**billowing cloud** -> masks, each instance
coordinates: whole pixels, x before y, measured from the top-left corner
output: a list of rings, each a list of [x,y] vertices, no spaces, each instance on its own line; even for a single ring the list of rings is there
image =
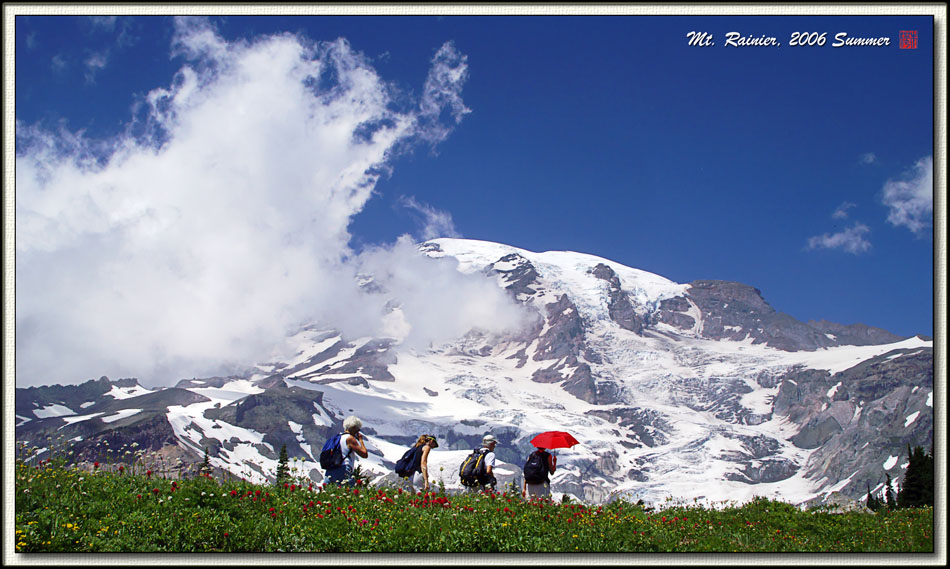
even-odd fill
[[[16,359],[17,385],[72,383],[105,374],[167,384],[183,377],[221,373],[230,365],[253,364],[274,357],[275,344],[297,327],[318,321],[357,334],[398,330],[422,343],[465,328],[469,315],[475,325],[494,326],[479,314],[495,314],[499,297],[441,299],[432,288],[460,276],[450,267],[412,256],[403,242],[359,258],[349,249],[348,223],[360,212],[401,147],[442,141],[467,111],[461,99],[466,60],[448,43],[437,53],[421,100],[412,108],[396,108],[388,85],[344,39],[323,44],[289,33],[230,43],[225,40],[202,18],[177,19],[172,49],[187,60],[169,85],[152,90],[124,136],[95,142],[71,132],[50,132],[18,123],[16,167]],[[401,298],[388,305],[377,295],[370,299],[357,285],[357,273],[386,268],[389,272],[377,279]],[[427,308],[443,309],[445,301],[467,308],[454,320],[437,325]],[[483,295],[484,284],[461,285],[453,281],[454,294]],[[394,327],[392,305],[398,306],[403,325]],[[415,270],[426,272],[424,282],[412,284]]]
[[[866,252],[871,249],[871,244],[866,237],[870,232],[870,228],[862,223],[855,223],[850,227],[842,231],[831,234],[825,234],[809,238],[808,242],[807,249],[811,250],[818,249],[840,249],[846,252],[854,254],[858,254]]]
[[[411,211],[418,217],[421,228],[421,236],[422,240],[428,240],[443,237],[457,238],[462,236],[455,229],[453,218],[450,213],[419,202],[412,196],[401,196],[399,201],[402,206]]]
[[[358,264],[361,274],[372,275],[374,287],[383,291],[375,302],[387,301],[384,322],[387,336],[399,339],[405,348],[424,349],[430,345],[457,338],[472,330],[479,332],[489,332],[517,329],[526,323],[528,316],[497,284],[494,279],[480,274],[464,274],[457,271],[458,262],[453,258],[430,259],[420,256],[412,240],[404,235],[395,244],[365,251],[359,256]]]
[[[933,160],[931,155],[917,161],[915,165],[896,180],[888,180],[884,186],[882,201],[889,209],[887,221],[893,225],[905,227],[919,236],[923,235],[928,227],[932,226],[933,210]]]

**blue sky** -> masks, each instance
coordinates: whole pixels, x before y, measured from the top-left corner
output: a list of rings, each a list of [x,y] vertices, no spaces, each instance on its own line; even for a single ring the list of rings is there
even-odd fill
[[[111,254],[135,257],[148,249],[124,247],[104,236],[127,235],[132,223],[119,213],[142,206],[160,227],[176,232],[169,212],[214,205],[163,191],[135,189],[136,202],[107,201],[129,181],[136,153],[159,154],[182,124],[244,128],[223,118],[165,122],[161,100],[184,99],[188,68],[194,72],[197,92],[213,84],[224,53],[263,45],[276,34],[310,50],[309,62],[326,53],[344,53],[386,87],[388,109],[370,130],[411,121],[404,136],[372,157],[351,155],[339,164],[372,164],[361,184],[372,193],[354,193],[341,219],[318,223],[340,247],[305,251],[345,256],[395,244],[406,233],[416,240],[439,235],[495,241],[535,251],[570,250],[594,254],[683,283],[699,279],[733,280],[755,286],[775,309],[798,318],[877,326],[903,336],[933,333],[933,20],[928,16],[232,16],[184,21],[164,16],[113,17],[21,16],[16,17],[17,225],[18,338],[59,325],[75,334],[92,315],[78,312],[68,323],[32,307],[55,297],[67,303],[71,291],[82,290],[85,274]],[[313,179],[329,149],[293,160],[270,144],[257,154],[278,185]],[[270,189],[275,218],[296,228],[279,239],[322,238],[288,211],[336,211],[337,202],[300,204],[295,194]],[[112,194],[88,189],[78,210],[71,190],[98,170],[100,188],[104,172],[124,160],[124,174],[108,178]],[[780,46],[725,46],[727,32],[776,38]],[[60,165],[90,157],[95,163],[43,178],[43,157]],[[888,46],[832,46],[841,31],[853,38],[890,38]],[[795,32],[825,33],[824,45],[789,46]],[[174,170],[194,152],[165,153],[157,172]],[[279,117],[259,140],[282,140],[275,123],[294,129],[294,117]],[[157,306],[170,298],[139,283],[132,287]],[[715,46],[689,46],[690,31],[711,33]],[[899,49],[901,30],[917,31],[918,49]],[[344,66],[318,81],[339,81],[355,68]],[[243,163],[249,158],[224,153],[213,160]],[[346,50],[320,51],[340,38],[346,39]],[[168,209],[140,205],[158,194]],[[258,132],[236,130],[230,136],[258,140]],[[172,347],[155,345],[150,350],[174,358]],[[180,257],[172,256],[178,274],[188,274]],[[99,249],[79,266],[86,247]],[[17,357],[42,359],[40,353],[19,352]],[[422,111],[428,103],[439,105],[434,114]],[[63,273],[49,278],[51,262]],[[164,259],[158,246],[146,254]]]

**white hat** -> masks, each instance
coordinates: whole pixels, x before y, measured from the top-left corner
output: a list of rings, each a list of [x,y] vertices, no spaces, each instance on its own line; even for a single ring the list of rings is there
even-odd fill
[[[492,443],[498,443],[497,439],[493,436],[493,435],[489,434],[484,436],[482,440],[482,444],[486,446]]]

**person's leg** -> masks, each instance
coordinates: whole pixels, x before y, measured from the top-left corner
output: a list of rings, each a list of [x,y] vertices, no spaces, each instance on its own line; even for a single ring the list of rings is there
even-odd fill
[[[423,476],[421,472],[415,472],[411,478],[411,483],[414,488],[423,489],[425,486],[425,481]]]
[[[325,472],[325,477],[324,482],[327,484],[341,484],[346,478],[346,471],[344,467],[340,465],[340,467],[329,469]]]

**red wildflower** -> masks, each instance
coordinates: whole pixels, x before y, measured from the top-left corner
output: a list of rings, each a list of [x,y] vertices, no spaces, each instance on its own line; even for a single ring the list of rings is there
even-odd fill
[[[93,466],[94,466],[95,469],[98,469],[99,467],[100,466],[98,461],[96,461]]]

